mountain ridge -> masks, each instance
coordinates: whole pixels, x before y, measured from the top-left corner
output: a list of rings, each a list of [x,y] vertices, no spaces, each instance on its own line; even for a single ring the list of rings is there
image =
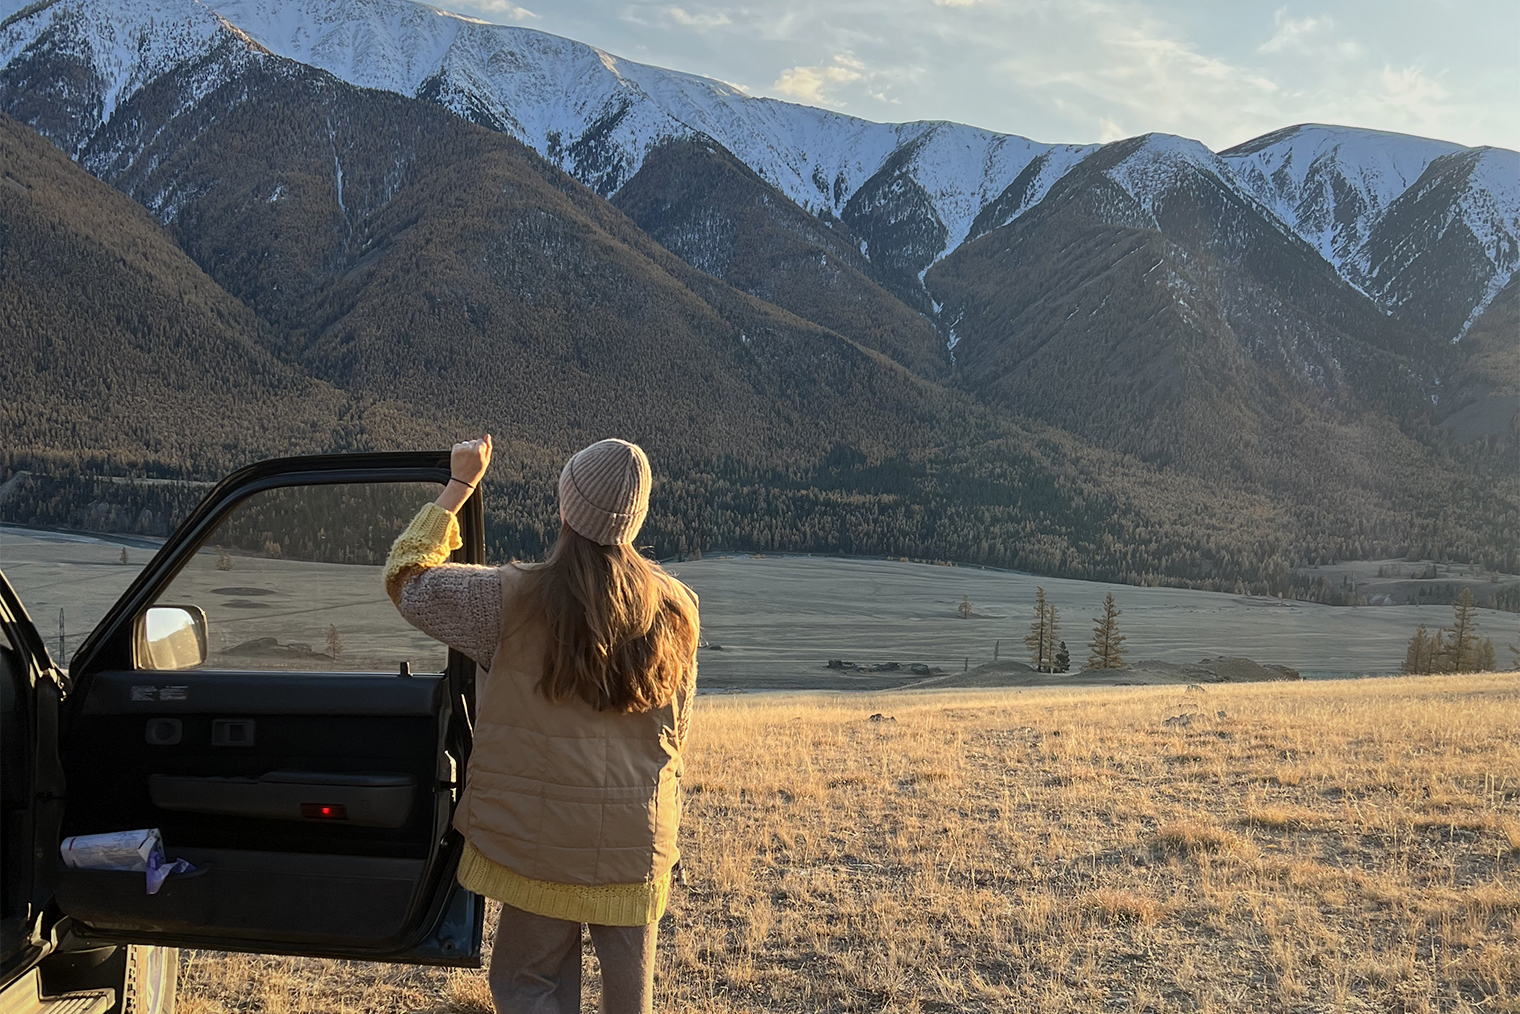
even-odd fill
[[[922,271],[989,227],[987,212],[1024,179],[1023,200],[1003,200],[1002,225],[1040,200],[1057,178],[1102,146],[1046,143],[942,120],[889,124],[744,93],[721,81],[629,61],[582,43],[519,26],[497,25],[407,0],[210,0],[190,21],[203,23],[205,13],[272,53],[327,70],[345,81],[432,100],[475,122],[511,134],[603,196],[610,196],[635,175],[647,153],[664,140],[710,136],[809,213],[843,219],[886,260],[896,294],[929,315],[933,308],[920,290]],[[1407,290],[1396,278],[1368,286],[1366,256],[1359,255],[1377,220],[1435,158],[1462,149],[1448,142],[1358,128],[1300,124],[1269,133],[1218,154],[1237,171],[1242,187],[1313,246],[1348,280],[1379,300]],[[1520,193],[1498,193],[1502,236],[1478,271],[1484,275],[1452,338],[1460,336],[1514,272],[1514,260],[1504,252],[1520,241]],[[106,4],[122,27],[181,16],[181,6],[162,0],[114,0]],[[73,0],[22,6],[9,0],[0,5],[10,24],[0,35],[0,63],[12,59],[3,37]],[[112,77],[121,89],[151,72],[152,61],[175,47],[157,46],[137,71]],[[108,118],[118,94],[114,91],[99,104]],[[120,50],[104,47],[116,65],[128,62]]]

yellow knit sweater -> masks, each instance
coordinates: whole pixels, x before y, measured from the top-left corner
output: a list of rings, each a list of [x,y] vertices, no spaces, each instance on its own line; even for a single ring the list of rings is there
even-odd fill
[[[385,567],[385,588],[404,617],[414,626],[489,665],[481,655],[498,641],[500,622],[500,581],[491,581],[489,568],[446,563],[450,552],[462,545],[456,517],[433,503],[425,506],[395,541]],[[467,841],[457,874],[459,883],[469,890],[541,916],[599,925],[639,926],[660,920],[668,902],[671,879],[668,873],[648,883],[596,885],[569,885],[530,879],[488,859]]]

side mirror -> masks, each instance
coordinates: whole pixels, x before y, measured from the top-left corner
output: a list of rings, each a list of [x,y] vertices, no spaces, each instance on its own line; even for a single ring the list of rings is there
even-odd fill
[[[139,667],[157,670],[176,670],[194,668],[204,663],[208,655],[208,625],[206,615],[201,608],[193,606],[151,606],[138,619],[136,631],[136,659]]]

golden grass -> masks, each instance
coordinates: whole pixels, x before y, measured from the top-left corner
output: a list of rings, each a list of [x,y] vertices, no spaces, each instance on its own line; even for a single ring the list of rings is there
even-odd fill
[[[743,1011],[1471,1011],[1520,1011],[1520,675],[1489,675],[1209,687],[1208,708],[1199,711],[1180,687],[703,698],[687,765],[688,812],[682,837],[691,886],[677,892],[661,936],[660,1009],[725,1014]],[[313,960],[187,954],[181,1014],[265,1011],[489,1012],[482,973]],[[1162,723],[1191,709],[1191,724]]]

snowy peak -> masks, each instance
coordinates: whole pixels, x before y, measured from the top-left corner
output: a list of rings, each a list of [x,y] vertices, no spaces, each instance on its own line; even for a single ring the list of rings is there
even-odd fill
[[[25,5],[15,0],[0,0],[0,66],[9,70],[38,59],[65,59],[84,71],[91,94],[76,96],[94,107],[95,122],[76,126],[87,131],[109,120],[120,103],[153,80],[228,40],[247,41],[212,11],[194,0],[49,0]]]
[[[419,4],[396,4],[366,0],[352,0],[341,5],[303,5],[274,0],[231,0],[212,4],[229,22],[237,24],[274,53],[329,71],[339,78],[367,87],[414,94],[423,80],[435,73],[462,26],[481,23]]]
[[[1396,133],[1305,123],[1273,132],[1223,152],[1220,157],[1231,166],[1244,187],[1340,269],[1365,242],[1372,226],[1436,158],[1464,149],[1451,143]]]
[[[1200,142],[1175,135],[1152,133],[1115,143],[1109,157],[1116,160],[1104,171],[1106,176],[1121,187],[1154,217],[1157,203],[1180,185],[1200,174],[1234,187],[1234,177],[1228,165]]]
[[[1395,313],[1419,319],[1444,336],[1460,338],[1520,267],[1520,153],[1488,147],[1452,151],[1432,160],[1417,180],[1389,205],[1347,267],[1367,292]]]
[[[1514,271],[1520,256],[1520,153],[1491,146],[1457,152],[1435,159],[1409,192],[1411,199],[1419,201],[1444,189],[1457,192],[1453,220],[1461,220],[1471,232],[1484,253],[1506,277]]]
[[[1198,141],[1170,134],[1152,133],[1107,144],[1084,165],[1106,185],[1093,188],[1091,209],[1105,220],[1135,228],[1152,228],[1170,234],[1183,230],[1197,237],[1207,234],[1235,237],[1234,243],[1251,229],[1243,223],[1248,219],[1261,224],[1298,244],[1299,240],[1292,228],[1242,186],[1230,165]],[[1072,177],[1090,183],[1090,177]]]

